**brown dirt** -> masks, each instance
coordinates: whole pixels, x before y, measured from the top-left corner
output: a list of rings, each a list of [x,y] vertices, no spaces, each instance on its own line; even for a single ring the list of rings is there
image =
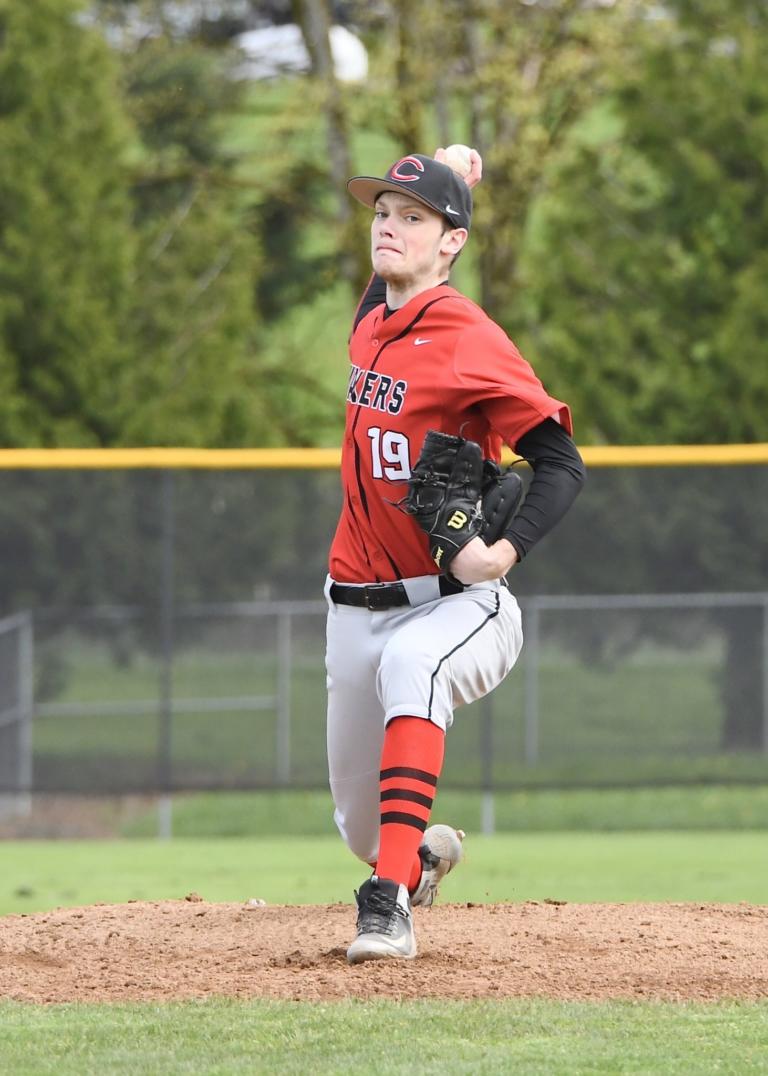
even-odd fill
[[[505,998],[718,1000],[723,998],[760,999],[768,998],[768,907],[741,905],[658,904],[590,905],[537,902],[497,905],[444,905],[414,912],[420,953],[417,960],[347,965],[344,953],[353,933],[354,914],[350,905],[288,907],[206,903],[194,893],[187,900],[87,907],[0,918],[0,997],[33,1002],[166,1000],[217,996],[275,998],[316,1001],[349,998]]]

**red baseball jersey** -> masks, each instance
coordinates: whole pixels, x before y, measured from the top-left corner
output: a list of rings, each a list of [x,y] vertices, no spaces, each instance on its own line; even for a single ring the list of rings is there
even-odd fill
[[[477,305],[451,287],[441,285],[421,293],[385,319],[383,305],[376,307],[359,322],[350,341],[351,370],[348,384],[346,426],[342,450],[343,507],[330,552],[329,572],[336,581],[350,583],[386,582],[439,572],[429,553],[427,537],[415,521],[394,505],[406,495],[408,478],[429,428],[478,441],[486,457],[499,461],[503,441],[513,447],[528,430],[551,416],[572,432],[570,411],[565,404],[549,396],[530,366],[504,332]]]

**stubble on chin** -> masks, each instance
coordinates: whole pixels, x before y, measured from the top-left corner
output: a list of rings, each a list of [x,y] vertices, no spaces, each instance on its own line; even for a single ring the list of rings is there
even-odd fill
[[[379,274],[386,284],[397,291],[405,290],[411,286],[413,279],[409,276],[395,272],[384,272]]]
[[[396,289],[399,290],[410,286],[412,278],[411,274],[407,274],[400,271],[395,267],[385,263],[377,266],[375,260],[373,266],[374,270],[387,284]]]

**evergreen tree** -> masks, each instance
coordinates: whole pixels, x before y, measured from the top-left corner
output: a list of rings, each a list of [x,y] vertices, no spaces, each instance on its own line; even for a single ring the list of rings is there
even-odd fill
[[[75,0],[37,0],[33,5],[0,0],[0,442],[8,446],[109,443],[115,436],[117,420],[111,386],[126,355],[124,333],[132,260],[129,206],[123,168],[129,133],[119,102],[114,59],[98,33],[83,26]]]
[[[715,0],[694,7],[681,1],[669,4],[667,20],[638,25],[633,61],[615,72],[612,104],[569,145],[550,181],[552,194],[541,208],[542,227],[525,269],[534,345],[581,416],[582,439],[620,443],[753,441],[768,439],[768,376],[766,364],[764,296],[768,242],[768,146],[764,133],[768,96],[764,59],[768,38],[768,13],[762,2]]]
[[[254,295],[260,261],[244,195],[236,180],[233,159],[221,145],[224,120],[237,103],[239,88],[229,76],[224,55],[194,42],[178,42],[164,35],[144,42],[125,58],[126,102],[141,138],[141,151],[132,189],[138,246],[137,273],[132,290],[132,362],[121,369],[118,381],[120,397],[131,404],[125,411],[120,436],[122,443],[228,446],[258,442],[261,436],[251,353],[256,318]]]

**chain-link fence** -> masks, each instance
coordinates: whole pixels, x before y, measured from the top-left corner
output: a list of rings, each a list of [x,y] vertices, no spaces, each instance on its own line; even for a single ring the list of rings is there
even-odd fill
[[[0,473],[0,608],[9,615],[0,634],[0,793],[22,803],[29,790],[104,793],[226,788],[326,787],[322,588],[326,555],[341,500],[337,473],[322,471],[5,471]],[[768,466],[660,467],[592,468],[585,491],[562,523],[509,578],[524,610],[526,644],[518,667],[490,698],[458,712],[448,740],[443,786],[478,789],[724,780],[766,780],[768,766]]]
[[[137,609],[94,609],[60,623],[48,615],[37,626],[37,668],[58,678],[59,688],[35,705],[35,787],[42,791],[103,793],[225,788],[323,787],[326,780],[324,730],[324,602],[261,602],[198,606],[175,611],[173,652],[153,654],[125,650],[126,639],[139,629]],[[761,616],[761,646],[768,655],[768,593],[715,595],[537,597],[522,598],[526,643],[520,665],[488,699],[457,712],[442,783],[445,787],[498,788],[763,778],[768,770],[768,678],[755,686],[759,745],[754,751],[732,750],[723,690],[727,676],[727,639],[721,617]]]
[[[174,611],[172,631],[164,646],[153,652],[142,649],[142,612],[138,608],[116,607],[70,612],[64,620],[50,613],[37,617],[37,675],[48,675],[50,687],[35,705],[35,788],[47,791],[115,792],[170,791],[181,788],[258,788],[321,785],[323,780],[324,726],[323,601],[212,604],[182,607]]]

